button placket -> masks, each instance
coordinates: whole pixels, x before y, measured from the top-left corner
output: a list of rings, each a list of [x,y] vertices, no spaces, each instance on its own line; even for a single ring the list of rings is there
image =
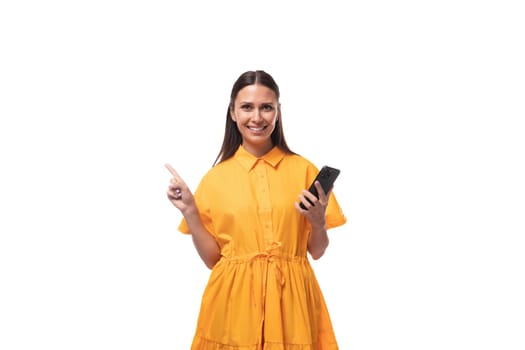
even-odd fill
[[[262,223],[262,227],[265,245],[268,246],[274,242],[272,222],[272,213],[271,202],[268,178],[267,173],[267,169],[268,165],[261,159],[256,165],[255,169],[257,176],[257,181],[258,201],[259,213],[258,211],[260,222]]]

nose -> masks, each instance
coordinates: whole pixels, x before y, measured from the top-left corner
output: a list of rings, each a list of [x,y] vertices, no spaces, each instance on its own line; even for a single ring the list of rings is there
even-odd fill
[[[257,121],[262,119],[260,111],[260,109],[256,108],[255,107],[254,112],[252,116],[252,120],[253,119]]]

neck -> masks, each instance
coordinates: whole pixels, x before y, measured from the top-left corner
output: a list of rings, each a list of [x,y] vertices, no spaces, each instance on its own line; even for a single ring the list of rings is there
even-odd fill
[[[243,146],[247,152],[258,158],[263,156],[269,152],[273,147],[274,146],[272,142],[267,143],[269,144],[261,145],[255,145],[247,144],[243,143]]]

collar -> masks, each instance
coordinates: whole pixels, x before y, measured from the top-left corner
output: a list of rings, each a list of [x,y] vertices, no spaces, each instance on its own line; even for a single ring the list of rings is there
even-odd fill
[[[275,168],[276,168],[280,161],[284,158],[285,154],[281,149],[275,146],[267,153],[261,157],[256,157],[250,153],[241,145],[240,145],[237,150],[233,157],[233,158],[237,160],[246,171],[250,171],[255,165],[257,161],[262,160],[270,165]]]

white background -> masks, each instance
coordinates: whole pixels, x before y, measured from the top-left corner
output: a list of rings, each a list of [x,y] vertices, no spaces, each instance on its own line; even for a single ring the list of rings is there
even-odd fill
[[[164,196],[170,177],[163,164],[170,162],[194,189],[219,152],[230,88],[244,70],[264,69],[274,76],[281,88],[284,126],[289,146],[318,165],[330,164],[343,170],[334,190],[350,222],[330,232],[331,245],[323,259],[312,263],[323,288],[341,350],[525,349],[525,191],[524,180],[525,14],[516,1],[304,1],[293,3],[282,1],[103,1],[3,1],[0,6],[0,349],[127,349],[189,349],[202,294],[209,272],[197,256],[190,238],[175,231],[182,216]]]

